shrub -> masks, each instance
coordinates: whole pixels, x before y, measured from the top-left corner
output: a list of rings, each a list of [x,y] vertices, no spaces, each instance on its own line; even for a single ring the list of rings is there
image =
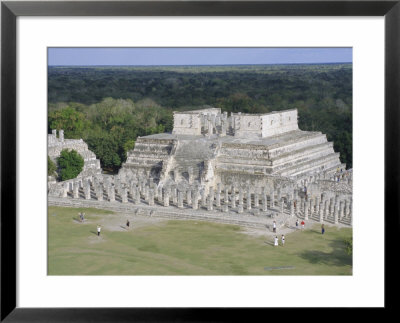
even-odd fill
[[[61,151],[60,157],[58,157],[58,165],[60,169],[59,176],[60,180],[64,181],[69,179],[76,178],[83,168],[84,162],[83,157],[76,152],[78,151],[65,149]]]

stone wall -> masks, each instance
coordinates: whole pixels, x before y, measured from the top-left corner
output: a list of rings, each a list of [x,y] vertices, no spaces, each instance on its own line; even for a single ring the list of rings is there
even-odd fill
[[[289,110],[269,113],[262,116],[262,137],[272,136],[291,131],[298,130],[298,120],[297,109],[292,109],[294,110]]]

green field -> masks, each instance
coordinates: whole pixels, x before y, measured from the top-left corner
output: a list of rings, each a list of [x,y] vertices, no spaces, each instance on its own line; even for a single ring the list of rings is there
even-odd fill
[[[55,275],[352,275],[352,256],[346,253],[344,239],[351,237],[353,231],[349,228],[326,227],[326,233],[322,236],[318,226],[286,235],[285,246],[273,247],[271,236],[260,236],[244,234],[239,226],[202,222],[173,220],[169,221],[140,221],[131,216],[132,229],[127,230],[123,227],[128,216],[96,209],[85,209],[48,207],[48,275]],[[86,212],[86,223],[80,223],[77,212]],[[98,223],[102,226],[101,237],[97,236],[96,229]]]

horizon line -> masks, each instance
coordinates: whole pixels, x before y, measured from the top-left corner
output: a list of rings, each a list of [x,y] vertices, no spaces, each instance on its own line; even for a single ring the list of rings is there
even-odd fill
[[[129,65],[123,64],[119,65],[109,64],[84,65],[48,65],[48,67],[100,67],[104,66],[115,67],[159,67],[168,66],[172,67],[177,66],[253,66],[276,65],[316,65],[339,64],[352,64],[352,61],[347,61],[343,62],[319,62],[311,63],[307,62],[293,63],[269,63],[247,64],[246,63],[240,64],[183,64],[179,65],[175,64],[167,64],[155,65],[151,64],[133,65]]]

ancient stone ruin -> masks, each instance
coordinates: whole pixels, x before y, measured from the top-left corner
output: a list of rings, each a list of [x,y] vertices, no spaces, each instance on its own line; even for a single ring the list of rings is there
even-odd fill
[[[59,137],[57,137],[57,130],[52,130],[52,134],[48,134],[48,155],[52,161],[56,163],[56,159],[60,156],[61,151],[64,149],[71,149],[75,150],[83,157],[84,161],[84,166],[82,172],[78,175],[78,179],[79,178],[101,174],[100,160],[96,159],[96,155],[88,149],[88,145],[81,139],[64,139],[64,131],[62,130],[59,131]]]
[[[320,132],[301,131],[298,127],[296,109],[262,114],[221,113],[220,109],[209,108],[200,110],[174,113],[174,127],[172,133],[157,134],[138,138],[133,149],[117,175],[113,176],[98,173],[57,184],[58,190],[49,190],[49,202],[54,205],[87,206],[116,209],[172,218],[200,219],[251,226],[270,227],[275,220],[279,228],[294,218],[352,226],[352,170],[346,170],[339,158],[339,153],[334,152],[332,143]]]

